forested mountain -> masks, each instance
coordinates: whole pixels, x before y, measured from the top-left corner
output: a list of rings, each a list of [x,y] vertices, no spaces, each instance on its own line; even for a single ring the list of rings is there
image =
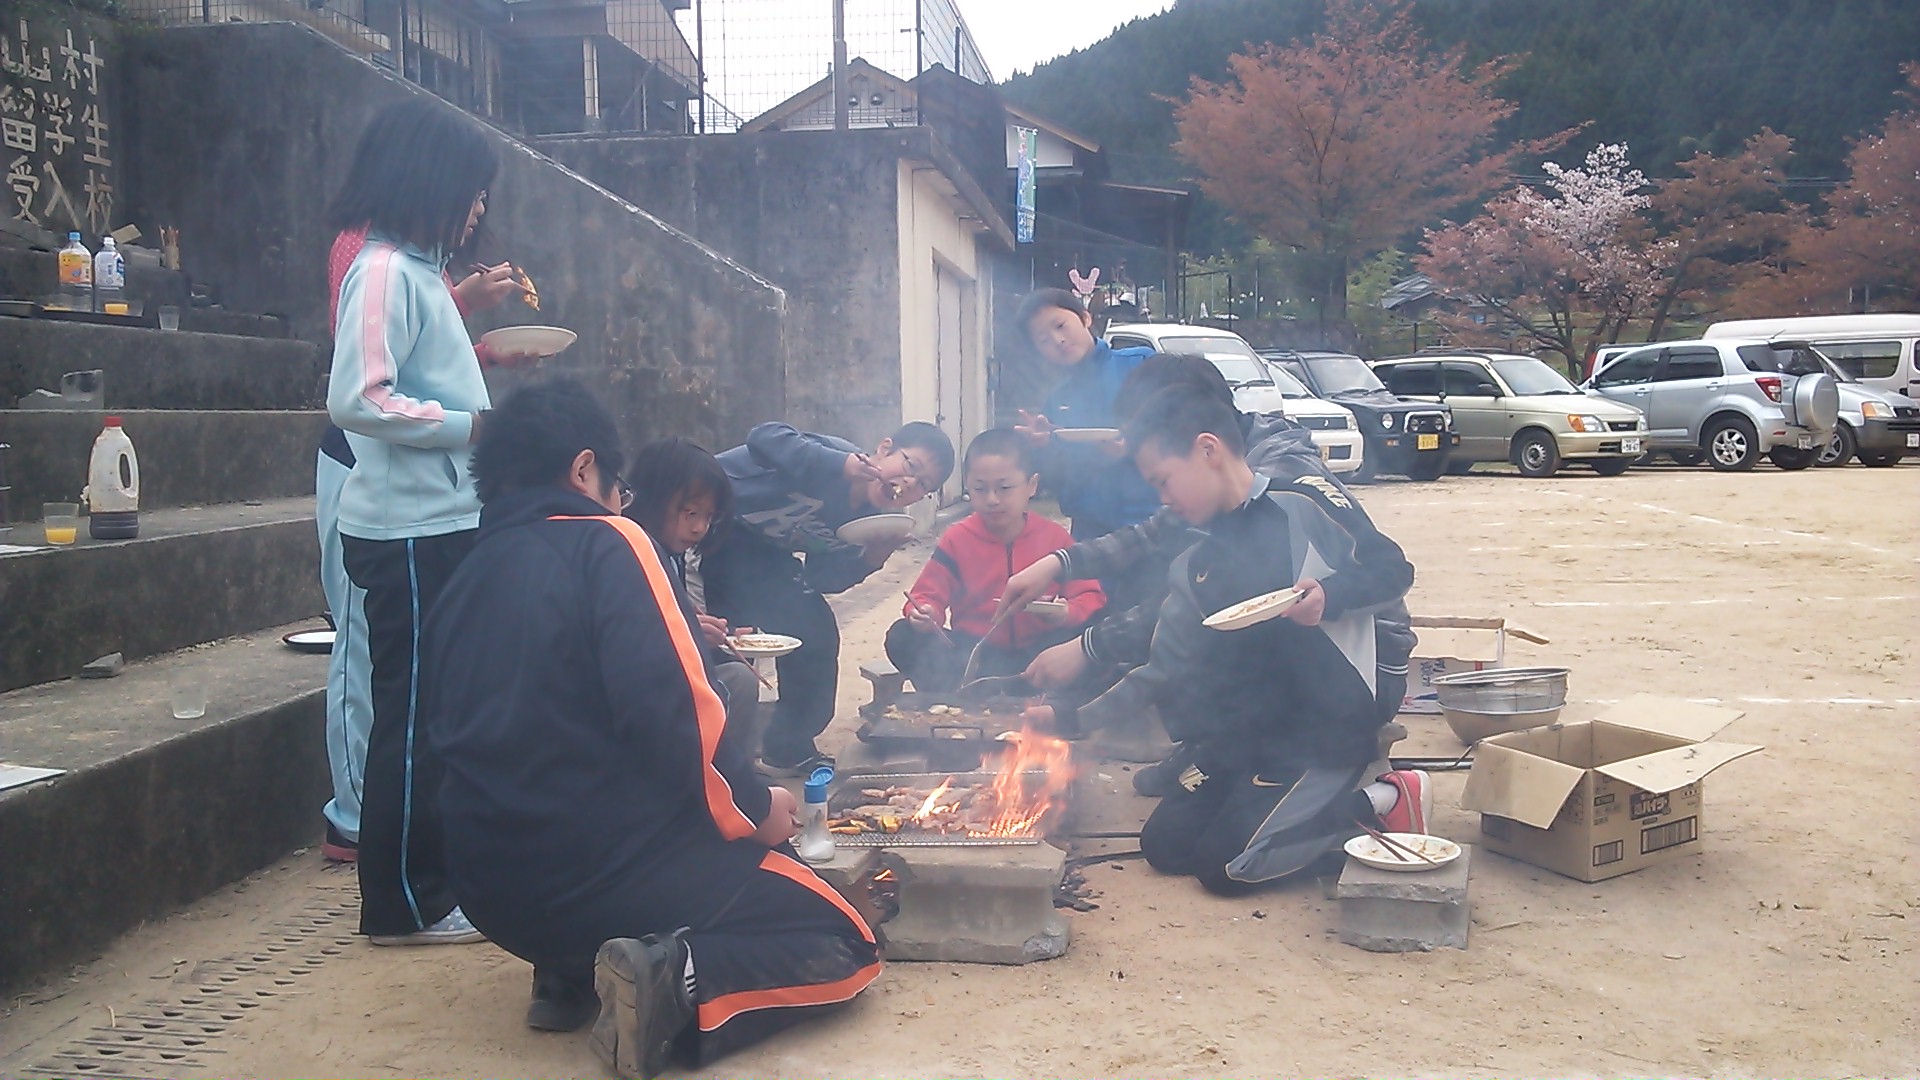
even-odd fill
[[[1597,142],[1626,142],[1636,163],[1654,178],[1673,175],[1675,163],[1702,149],[1727,154],[1764,126],[1791,136],[1796,148],[1789,170],[1796,179],[1838,177],[1849,140],[1878,124],[1895,105],[1903,63],[1920,59],[1920,0],[1412,0],[1415,21],[1436,48],[1462,47],[1470,63],[1502,55],[1525,57],[1503,84],[1503,94],[1519,106],[1507,134],[1526,139],[1586,123],[1587,127],[1555,157],[1575,162]],[[1183,95],[1191,77],[1220,79],[1228,56],[1250,42],[1288,42],[1319,29],[1323,0],[1179,0],[1170,11],[1129,23],[1103,41],[1013,78],[1004,88],[1008,98],[1094,137],[1109,151],[1118,178],[1165,182],[1189,178],[1194,170],[1167,149],[1175,139],[1167,96]],[[1233,241],[1232,230],[1219,230],[1218,212],[1206,207],[1197,218],[1193,247],[1202,250]]]

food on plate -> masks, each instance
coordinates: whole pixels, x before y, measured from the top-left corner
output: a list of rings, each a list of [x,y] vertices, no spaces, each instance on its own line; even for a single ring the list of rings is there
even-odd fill
[[[517,280],[522,287],[522,300],[530,308],[536,311],[540,310],[540,297],[537,289],[530,275],[522,268],[516,267],[514,271]]]

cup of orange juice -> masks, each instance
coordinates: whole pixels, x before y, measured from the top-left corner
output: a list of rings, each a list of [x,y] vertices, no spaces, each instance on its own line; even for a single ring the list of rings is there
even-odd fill
[[[78,505],[71,503],[48,503],[44,505],[43,520],[46,542],[51,545],[70,545],[76,543],[79,523]]]

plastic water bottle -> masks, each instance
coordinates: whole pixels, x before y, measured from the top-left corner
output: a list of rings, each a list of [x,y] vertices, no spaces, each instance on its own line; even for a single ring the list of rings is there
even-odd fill
[[[833,768],[823,765],[814,770],[804,784],[803,822],[797,846],[802,859],[809,863],[820,864],[831,862],[835,856],[835,844],[828,826],[827,812],[828,788],[834,776]]]
[[[68,310],[93,311],[93,258],[82,242],[80,232],[69,232],[67,244],[58,254],[58,295]]]
[[[107,235],[103,240],[103,247],[93,260],[93,286],[95,310],[103,313],[124,314],[126,309],[122,307],[115,311],[111,306],[123,303],[125,284],[125,269],[124,260],[113,237]]]
[[[121,417],[109,416],[93,447],[89,469],[89,483],[82,496],[88,507],[89,535],[95,539],[132,539],[138,536],[139,467],[132,442],[123,431]]]

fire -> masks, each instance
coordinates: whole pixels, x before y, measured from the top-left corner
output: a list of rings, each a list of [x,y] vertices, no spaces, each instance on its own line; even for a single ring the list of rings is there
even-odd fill
[[[911,821],[924,822],[938,811],[950,811],[953,806],[939,807],[938,803],[952,788],[953,779],[950,775],[942,781],[928,796],[919,808],[911,816]]]
[[[986,829],[973,830],[972,835],[1012,837],[1029,835],[1046,815],[1065,800],[1073,774],[1070,743],[1063,740],[1038,733],[1029,726],[1016,733],[1009,733],[1002,738],[1010,745],[988,794],[994,812]]]

